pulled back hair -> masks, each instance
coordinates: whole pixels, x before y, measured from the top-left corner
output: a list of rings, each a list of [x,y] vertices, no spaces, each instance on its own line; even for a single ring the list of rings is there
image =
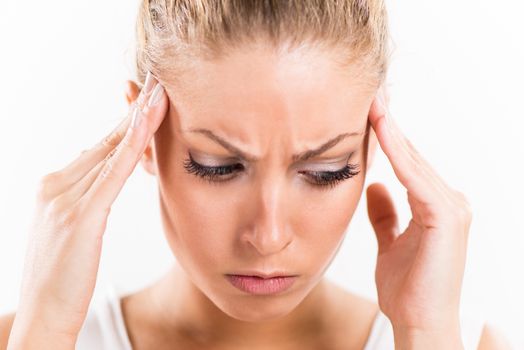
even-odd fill
[[[141,0],[136,25],[137,34],[136,51],[136,70],[137,80],[143,84],[147,71],[151,71],[158,78],[168,77],[176,81],[188,71],[193,63],[201,59],[211,60],[225,57],[232,49],[263,43],[276,50],[304,48],[316,48],[333,53],[334,61],[343,69],[351,66],[353,71],[364,77],[368,84],[378,88],[385,80],[389,57],[389,39],[387,15],[384,0]]]

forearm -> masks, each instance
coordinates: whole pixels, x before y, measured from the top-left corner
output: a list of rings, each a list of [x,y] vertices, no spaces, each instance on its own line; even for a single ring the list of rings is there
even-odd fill
[[[433,332],[429,331],[407,330],[403,329],[398,329],[394,327],[394,334],[395,350],[410,350],[414,349],[433,350],[431,349],[439,350],[443,349],[452,350],[464,350],[464,348],[461,336],[460,328],[453,328],[447,331],[437,331]]]

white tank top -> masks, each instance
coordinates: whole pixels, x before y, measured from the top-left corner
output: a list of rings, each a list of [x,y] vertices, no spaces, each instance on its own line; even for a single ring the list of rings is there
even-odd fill
[[[76,346],[76,350],[132,350],[131,344],[126,329],[120,305],[120,299],[121,293],[115,285],[109,285],[106,292],[101,299],[92,304],[89,309],[86,319],[80,332]],[[394,342],[392,326],[389,320],[383,313],[379,311],[375,319],[367,342],[363,350],[394,350]],[[461,317],[461,325],[462,337],[465,350],[477,350],[484,322],[481,318],[471,317]]]

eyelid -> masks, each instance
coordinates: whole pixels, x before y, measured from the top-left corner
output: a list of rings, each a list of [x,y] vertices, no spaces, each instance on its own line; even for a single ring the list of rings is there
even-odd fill
[[[318,167],[313,166],[305,167],[307,168],[303,171],[314,172],[334,172],[338,171],[346,165],[345,162],[344,164],[340,164],[332,165],[329,167],[325,166],[327,165],[322,166],[318,165]]]
[[[188,152],[194,160],[194,161],[203,166],[210,167],[220,167],[231,166],[239,163],[238,159],[234,157],[214,157],[210,155],[205,154],[198,151],[189,150]]]
[[[311,164],[309,164],[305,167],[309,168],[313,166],[314,167],[319,166],[317,167],[321,167],[321,169],[311,171],[335,171],[339,170],[347,164],[349,160],[355,152],[356,151],[352,151],[349,155],[345,155],[341,157],[334,159],[327,159],[323,161],[322,160],[314,162]],[[332,170],[325,167],[330,165],[334,168]]]
[[[354,150],[348,154],[346,154],[337,158],[329,157],[322,157],[315,160],[304,161],[294,165],[294,168],[300,168],[323,167],[320,169],[314,169],[309,171],[336,171],[345,166],[355,152]],[[194,161],[203,166],[208,167],[224,167],[233,166],[237,164],[241,164],[245,165],[243,161],[235,157],[217,157],[195,150],[187,150],[194,160]],[[334,169],[326,169],[326,166],[330,166]]]

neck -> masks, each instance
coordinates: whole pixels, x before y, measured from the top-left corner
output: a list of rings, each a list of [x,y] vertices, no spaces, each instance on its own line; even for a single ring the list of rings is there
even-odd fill
[[[309,337],[317,337],[326,324],[324,315],[328,304],[327,288],[325,280],[321,280],[300,303],[289,313],[281,317],[259,322],[248,322],[236,319],[228,315],[221,310],[204,294],[193,283],[179,266],[175,265],[167,274],[150,288],[148,294],[151,304],[159,315],[158,319],[162,328],[172,334],[174,329],[179,334],[199,343],[214,344],[228,344],[240,347],[249,347],[253,348],[266,344],[286,344],[292,342],[302,342],[307,341]]]

